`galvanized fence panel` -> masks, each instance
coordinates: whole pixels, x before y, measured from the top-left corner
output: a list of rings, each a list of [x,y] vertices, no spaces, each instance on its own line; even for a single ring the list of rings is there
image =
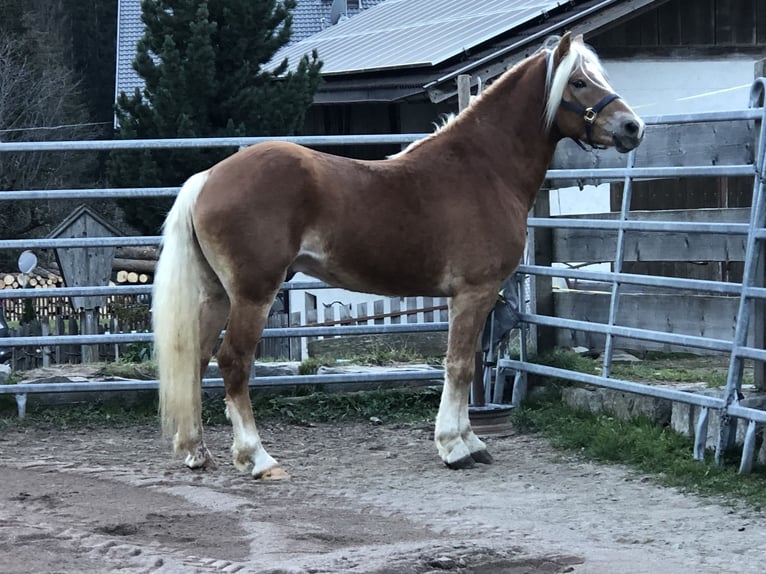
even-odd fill
[[[513,404],[523,401],[527,374],[536,374],[687,403],[701,408],[695,441],[694,458],[703,457],[709,409],[719,411],[723,421],[717,457],[731,438],[731,420],[736,417],[749,420],[741,466],[743,473],[752,465],[757,423],[766,423],[766,413],[739,405],[743,359],[766,360],[766,351],[745,346],[753,298],[766,298],[766,289],[756,284],[756,269],[760,240],[766,237],[763,218],[764,140],[763,80],[754,83],[751,109],[703,114],[686,114],[646,118],[650,135],[652,127],[665,130],[691,123],[742,122],[749,126],[760,121],[761,129],[753,162],[746,160],[722,165],[674,156],[659,166],[636,162],[638,150],[631,153],[625,166],[612,152],[592,154],[591,166],[568,169],[558,160],[546,176],[549,181],[571,181],[581,183],[623,181],[626,191],[618,220],[529,218],[530,227],[567,227],[617,230],[618,236],[614,270],[608,272],[540,266],[533,263],[520,265],[519,276],[550,276],[606,282],[611,286],[609,316],[606,324],[544,316],[532,311],[523,312],[520,360],[502,359],[497,366],[500,377],[515,373]],[[636,230],[747,236],[746,272],[742,284],[621,273],[625,232]],[[638,178],[743,176],[754,177],[753,207],[750,224],[643,221],[631,221],[629,211],[631,185]],[[729,376],[723,397],[703,396],[672,389],[656,387],[610,377],[614,336],[650,339],[731,354]],[[627,284],[732,295],[740,297],[739,324],[733,341],[626,327],[616,324],[622,286]],[[138,140],[59,142],[0,142],[0,152],[179,148],[190,147],[239,147],[276,139],[287,140],[310,146],[362,144],[406,144],[428,134],[365,136],[318,136],[287,138],[230,138],[167,140]],[[608,341],[601,375],[584,374],[529,362],[526,329],[537,326],[550,326],[603,333]],[[31,190],[0,192],[0,201],[110,198],[127,197],[173,197],[178,188],[157,187],[149,188]],[[301,337],[447,330],[447,322],[426,324],[370,325],[265,329],[263,337]],[[402,380],[431,380],[443,377],[443,370],[364,374],[258,377],[258,385],[289,385]],[[27,393],[155,389],[158,381],[104,382],[0,386],[0,393],[16,395],[21,412]],[[0,249],[42,249],[62,247],[158,245],[160,237],[148,237],[12,240],[0,240]],[[130,286],[0,290],[0,300],[12,298],[84,295],[143,295],[152,292],[149,285]],[[150,342],[152,333],[128,333],[63,337],[10,338],[2,341],[5,346]],[[327,288],[326,284],[314,281],[282,284],[285,289]],[[204,388],[222,387],[222,379],[205,378]],[[522,301],[526,300],[523,280],[518,281]],[[649,137],[640,150],[652,145]]]
[[[518,273],[522,275],[558,277],[602,282],[610,285],[610,303],[607,323],[599,323],[545,316],[532,312],[522,313],[523,329],[536,325],[571,329],[605,334],[605,342],[601,375],[586,374],[529,362],[525,345],[521,346],[520,360],[504,359],[498,362],[499,377],[517,372],[512,403],[518,405],[524,398],[529,374],[566,379],[575,382],[699,406],[702,410],[696,428],[694,458],[700,460],[704,457],[709,409],[715,409],[720,417],[720,430],[716,448],[716,459],[720,464],[725,450],[733,445],[736,418],[748,420],[739,472],[749,472],[753,464],[757,426],[766,422],[766,411],[740,405],[744,359],[766,362],[766,351],[746,345],[753,312],[753,300],[765,298],[766,290],[757,282],[762,240],[766,235],[766,205],[763,194],[766,177],[766,136],[765,79],[754,82],[749,110],[722,114],[696,114],[677,117],[651,118],[647,122],[661,123],[670,120],[679,124],[701,121],[761,120],[752,164],[663,167],[635,167],[636,149],[630,153],[625,167],[581,170],[549,170],[548,180],[612,180],[622,176],[624,184],[623,199],[619,219],[607,221],[597,219],[529,218],[530,227],[562,227],[617,230],[618,235],[612,271],[605,272],[521,264]],[[675,231],[698,234],[745,235],[747,239],[744,276],[741,283],[724,283],[715,281],[647,276],[622,273],[625,232],[630,231]],[[669,222],[630,220],[630,200],[633,181],[640,178],[691,177],[697,176],[748,176],[754,180],[750,224]],[[621,326],[616,323],[622,286],[627,284],[678,289],[686,292],[710,292],[734,295],[739,298],[736,330],[732,341]],[[616,379],[610,376],[614,352],[613,339],[617,336],[657,341],[705,350],[729,353],[730,359],[726,386],[721,397],[704,396],[682,391]],[[519,281],[520,300],[525,300],[524,281]]]

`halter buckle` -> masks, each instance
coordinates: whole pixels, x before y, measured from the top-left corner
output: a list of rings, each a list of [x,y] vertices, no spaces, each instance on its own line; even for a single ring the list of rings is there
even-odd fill
[[[593,107],[589,107],[585,109],[583,116],[584,121],[589,124],[593,124],[597,118],[598,112],[594,111]]]

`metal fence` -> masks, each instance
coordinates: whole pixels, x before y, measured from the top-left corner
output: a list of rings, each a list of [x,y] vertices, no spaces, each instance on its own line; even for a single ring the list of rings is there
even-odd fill
[[[0,152],[129,150],[134,149],[242,147],[266,141],[285,140],[308,146],[347,145],[408,144],[429,134],[392,134],[388,135],[273,137],[196,138],[157,140],[118,140],[51,142],[0,142]],[[427,371],[420,370],[367,373],[257,377],[258,386],[289,386],[306,384],[377,383],[406,380],[411,381],[443,380],[443,370],[436,369]],[[179,192],[177,187],[154,187],[150,188],[114,188],[5,191],[0,194],[0,202],[27,200],[54,200],[110,198],[173,197]],[[396,325],[312,326],[264,329],[263,338],[306,337],[333,337],[337,336],[446,331],[448,326],[445,321],[425,324],[407,323]],[[158,388],[158,380],[102,381],[63,383],[0,385],[0,394],[15,394],[20,416],[25,413],[27,394],[90,391],[154,390]],[[160,242],[160,236],[129,236],[124,237],[45,238],[0,240],[0,249],[42,249],[76,247],[158,246]],[[153,341],[152,333],[109,333],[94,335],[11,337],[1,340],[4,347],[146,343]],[[151,285],[128,285],[0,290],[0,300],[49,297],[131,295],[150,295]],[[318,289],[331,287],[319,281],[293,281],[283,283],[282,290]],[[202,388],[223,388],[223,378],[204,378]]]
[[[608,272],[548,267],[532,263],[520,265],[518,277],[558,277],[610,283],[611,291],[609,319],[606,324],[559,318],[523,311],[520,360],[502,359],[497,366],[500,380],[515,372],[513,403],[518,405],[525,396],[528,374],[552,377],[695,405],[701,409],[696,429],[694,457],[701,460],[704,455],[708,421],[713,410],[722,416],[716,456],[718,460],[733,438],[733,425],[738,417],[748,421],[740,468],[743,473],[752,468],[757,424],[766,423],[766,412],[739,405],[743,360],[766,361],[766,350],[745,346],[754,299],[766,299],[766,289],[756,283],[761,240],[766,236],[763,190],[766,141],[763,103],[766,86],[762,78],[753,85],[750,109],[728,112],[646,118],[648,126],[675,126],[698,122],[761,121],[754,162],[721,165],[635,166],[635,149],[623,167],[550,169],[546,177],[551,181],[613,181],[619,178],[625,183],[620,220],[529,218],[530,228],[559,227],[582,227],[617,230],[618,238],[613,270]],[[743,235],[747,237],[747,255],[742,284],[621,273],[626,233],[634,230]],[[631,221],[629,211],[632,183],[639,178],[691,177],[695,176],[744,176],[753,177],[753,197],[750,224]],[[616,320],[622,285],[637,285],[740,296],[738,323],[733,341],[619,326]],[[647,339],[731,354],[728,380],[722,397],[707,396],[611,378],[614,337]],[[428,134],[300,137],[290,138],[244,138],[0,143],[0,152],[54,151],[247,146],[266,140],[285,139],[309,146],[377,144],[406,144]],[[531,363],[528,356],[526,329],[536,326],[573,329],[602,333],[606,338],[602,376],[592,375]],[[157,187],[153,188],[34,190],[0,192],[0,201],[174,196],[178,188]],[[443,377],[443,370],[361,374],[259,377],[256,384],[267,386],[354,382],[377,383],[394,380],[433,380]],[[375,325],[266,329],[263,338],[331,336],[447,330],[447,322],[425,324]],[[15,394],[22,413],[28,393],[156,389],[158,381],[0,385],[0,394]],[[67,247],[158,245],[160,237],[148,237],[12,240],[0,240],[0,249],[40,249]],[[58,337],[5,338],[2,345],[11,346],[151,342],[151,332]],[[28,297],[150,294],[150,285],[68,288],[0,291],[0,299]],[[319,288],[327,285],[314,281],[282,284],[285,289]],[[220,378],[204,379],[203,388],[220,388],[224,382]],[[519,280],[520,300],[528,300],[523,281]]]
[[[764,105],[766,79],[762,78],[754,82],[751,93],[750,109],[734,112],[668,116],[647,119],[647,124],[671,123],[679,125],[701,121],[724,122],[747,119],[761,122],[753,164],[635,168],[636,149],[630,153],[624,169],[550,170],[547,177],[552,180],[582,178],[607,180],[621,176],[624,186],[620,216],[615,222],[593,219],[529,218],[531,228],[560,227],[599,229],[616,229],[618,234],[613,270],[608,272],[550,267],[532,264],[520,266],[518,273],[523,274],[603,282],[611,285],[608,321],[604,324],[547,316],[535,313],[522,313],[523,329],[533,325],[587,331],[605,335],[602,372],[600,376],[532,363],[527,360],[526,337],[521,337],[521,355],[519,360],[503,359],[498,364],[499,374],[522,373],[515,379],[512,403],[519,404],[525,396],[527,374],[561,378],[581,383],[699,406],[700,412],[695,429],[694,458],[701,461],[704,456],[711,408],[721,417],[715,460],[721,462],[724,451],[733,445],[737,417],[747,421],[739,472],[750,472],[754,460],[757,424],[766,423],[766,411],[740,405],[744,359],[766,362],[766,350],[746,346],[755,300],[766,298],[766,289],[758,284],[762,241],[766,236],[766,210],[764,202],[764,181],[766,177],[766,109]],[[674,231],[693,234],[717,234],[746,236],[745,266],[742,284],[622,273],[626,233],[631,231]],[[708,176],[744,176],[754,179],[750,224],[646,221],[630,221],[631,190],[634,180],[641,178]],[[621,326],[616,323],[622,285],[632,285],[682,290],[686,293],[699,292],[739,296],[736,328],[733,341]],[[728,353],[730,357],[726,387],[720,398],[611,378],[614,343],[616,336],[648,340],[703,350]],[[521,301],[525,300],[524,282],[519,282]]]

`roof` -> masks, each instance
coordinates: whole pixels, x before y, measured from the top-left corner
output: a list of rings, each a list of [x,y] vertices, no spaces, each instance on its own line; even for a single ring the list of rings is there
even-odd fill
[[[322,76],[414,67],[435,66],[534,20],[544,18],[563,3],[557,0],[401,0],[386,0],[354,18],[339,23],[303,40],[282,48],[275,55],[272,62],[276,63],[287,57],[292,67],[296,66],[302,56],[317,50],[323,63]]]
[[[300,49],[318,48],[319,57],[324,63],[322,72],[325,79],[314,98],[314,104],[333,104],[357,102],[388,102],[406,99],[440,102],[456,95],[456,75],[470,74],[473,83],[490,81],[539,48],[548,36],[569,31],[589,37],[668,0],[578,0],[562,1],[528,0],[389,0],[332,29],[320,33],[289,48],[290,53],[298,54]],[[399,65],[382,64],[387,53],[394,51],[403,58]],[[402,29],[401,35],[384,33],[387,27]],[[458,24],[454,27],[441,16],[445,13]],[[310,47],[317,39],[322,45]],[[287,53],[284,49],[274,57]]]
[[[141,20],[141,0],[118,0],[117,44],[115,90],[115,99],[122,91],[131,96],[136,88],[142,88],[144,84],[143,80],[134,70],[132,64],[136,54],[136,46],[139,40],[143,35],[143,24]]]
[[[115,96],[123,92],[131,96],[136,88],[142,88],[144,84],[143,80],[135,71],[132,65],[136,55],[136,45],[143,35],[144,27],[141,18],[141,0],[118,0],[117,46]],[[333,5],[333,0],[297,0],[296,7],[293,11],[293,32],[289,45],[299,42],[332,26],[330,22]],[[382,0],[358,0],[341,9],[344,17],[341,22],[347,21],[358,14],[384,1]]]
[[[297,0],[296,7],[293,11],[293,31],[289,45],[299,42],[332,26],[331,21],[332,0]],[[385,0],[360,0],[347,5],[344,16],[350,19],[363,11],[383,2]]]

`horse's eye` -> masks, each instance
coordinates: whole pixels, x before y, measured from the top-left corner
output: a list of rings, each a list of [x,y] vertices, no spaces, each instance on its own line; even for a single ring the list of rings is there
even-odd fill
[[[571,82],[571,84],[574,88],[581,89],[586,87],[586,83],[581,79],[576,79]]]

